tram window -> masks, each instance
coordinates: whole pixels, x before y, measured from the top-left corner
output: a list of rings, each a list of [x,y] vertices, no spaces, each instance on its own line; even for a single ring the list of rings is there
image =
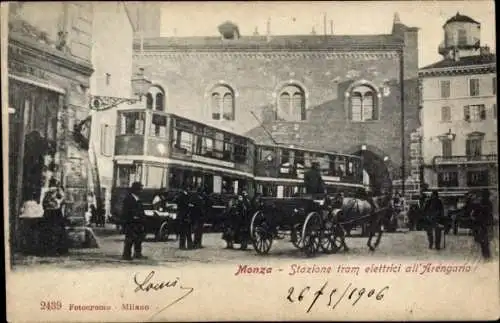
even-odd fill
[[[305,157],[304,152],[296,151],[295,152],[295,163],[304,166],[305,162]]]
[[[147,169],[147,174],[146,185],[144,185],[148,188],[160,188],[165,187],[166,179],[166,169],[162,167],[148,166]]]
[[[119,131],[120,135],[144,135],[144,113],[140,112],[121,112],[120,115],[120,127]]]
[[[259,153],[258,154],[258,159],[261,161],[267,161],[271,160],[271,162],[274,155],[274,149],[270,148],[262,147],[260,148],[258,148]]]
[[[224,134],[221,132],[216,132],[215,137],[214,153],[214,157],[217,158],[221,159],[223,158],[224,148]]]
[[[131,184],[136,181],[140,181],[141,179],[142,172],[141,171],[142,168],[140,166],[132,165],[119,165],[117,166],[116,187],[130,187]]]
[[[164,138],[166,137],[166,133],[167,117],[161,115],[153,114],[152,122],[151,124],[150,135],[156,137],[160,137]]]
[[[233,159],[233,145],[231,141],[232,137],[228,135],[224,135],[223,152],[223,159],[227,161],[232,161]]]
[[[185,131],[177,130],[174,137],[175,147],[179,149],[184,150],[184,153],[192,152],[193,146],[193,134]]]
[[[277,187],[277,193],[276,197],[279,198],[283,198],[284,196],[284,186],[280,185],[278,186]]]
[[[287,149],[281,149],[281,155],[280,164],[282,165],[290,162],[290,151]]]
[[[246,140],[244,139],[239,138],[235,138],[234,151],[234,158],[235,162],[242,163],[246,162],[247,158],[247,149]]]
[[[216,193],[221,193],[222,191],[222,180],[221,176],[213,176],[213,192]]]

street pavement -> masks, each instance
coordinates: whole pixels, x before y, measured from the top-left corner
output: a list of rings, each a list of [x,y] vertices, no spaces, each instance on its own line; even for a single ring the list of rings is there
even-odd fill
[[[242,263],[261,264],[270,262],[274,260],[289,261],[310,261],[307,257],[293,246],[288,236],[281,240],[274,240],[269,255],[258,255],[250,244],[248,250],[226,249],[226,244],[221,238],[221,233],[206,233],[203,237],[203,248],[192,250],[179,250],[178,242],[172,239],[165,242],[155,242],[153,236],[148,236],[143,245],[143,254],[149,258],[142,260],[125,261],[121,259],[124,236],[118,233],[112,225],[105,228],[93,228],[99,247],[90,249],[70,249],[69,255],[61,257],[45,257],[18,255],[14,255],[14,269],[28,269],[33,267],[62,268],[86,268],[147,265],[173,267],[187,266],[198,263],[213,264],[233,264]],[[399,260],[418,261],[447,260],[474,261],[480,258],[479,246],[473,241],[473,237],[468,234],[468,230],[460,230],[457,236],[451,234],[446,236],[446,249],[440,250],[428,249],[425,231],[405,231],[393,233],[384,233],[380,244],[376,251],[370,252],[366,244],[368,238],[357,236],[355,231],[352,236],[345,239],[350,251],[333,254],[317,254],[314,259],[338,261],[362,261],[370,258],[382,261]],[[499,246],[497,232],[491,243],[493,258],[498,260]]]

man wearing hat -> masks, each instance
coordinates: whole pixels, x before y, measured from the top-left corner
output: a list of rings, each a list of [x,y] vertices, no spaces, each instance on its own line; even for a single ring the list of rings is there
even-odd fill
[[[313,161],[311,167],[304,175],[304,183],[306,190],[306,194],[323,194],[325,189],[321,174],[319,167],[319,162]]]
[[[143,186],[140,182],[134,182],[131,186],[128,193],[123,202],[123,214],[125,238],[123,254],[123,260],[132,260],[131,250],[133,245],[134,248],[134,258],[145,258],[142,254],[142,243],[145,233],[144,225],[145,215],[143,206],[140,200],[139,195],[142,190]]]

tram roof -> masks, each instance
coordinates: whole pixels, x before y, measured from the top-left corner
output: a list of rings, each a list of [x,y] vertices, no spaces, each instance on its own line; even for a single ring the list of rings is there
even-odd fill
[[[300,146],[298,146],[294,144],[280,144],[258,143],[256,141],[256,146],[263,147],[283,148],[287,149],[298,150],[302,151],[318,153],[327,154],[333,154],[347,157],[351,157],[360,158],[360,156],[356,155],[341,153],[333,151],[328,151]]]
[[[250,141],[254,142],[253,138],[250,137],[246,135],[238,133],[235,131],[226,127],[219,125],[215,125],[209,122],[195,120],[189,117],[174,113],[165,113],[168,115],[172,117],[183,119],[196,124],[199,125],[208,127],[222,131],[233,135],[239,137],[247,139]]]

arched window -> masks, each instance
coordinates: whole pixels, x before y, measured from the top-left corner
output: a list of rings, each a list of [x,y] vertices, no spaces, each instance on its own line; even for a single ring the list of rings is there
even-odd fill
[[[153,107],[155,111],[160,111],[164,112],[165,110],[165,95],[163,89],[158,86],[154,86],[150,88],[146,97],[146,105],[147,109],[153,109]]]
[[[211,93],[211,114],[213,120],[235,120],[235,108],[234,91],[229,87],[225,85],[221,85],[214,88]]]
[[[360,85],[354,87],[349,93],[349,113],[351,121],[363,121],[378,120],[378,98],[377,93],[371,86],[367,85]]]
[[[304,91],[301,87],[294,85],[288,85],[281,90],[278,99],[277,119],[282,119],[288,121],[301,121],[306,119],[305,95]]]
[[[160,111],[164,111],[164,97],[163,93],[160,92],[156,94],[155,101],[155,110]]]

